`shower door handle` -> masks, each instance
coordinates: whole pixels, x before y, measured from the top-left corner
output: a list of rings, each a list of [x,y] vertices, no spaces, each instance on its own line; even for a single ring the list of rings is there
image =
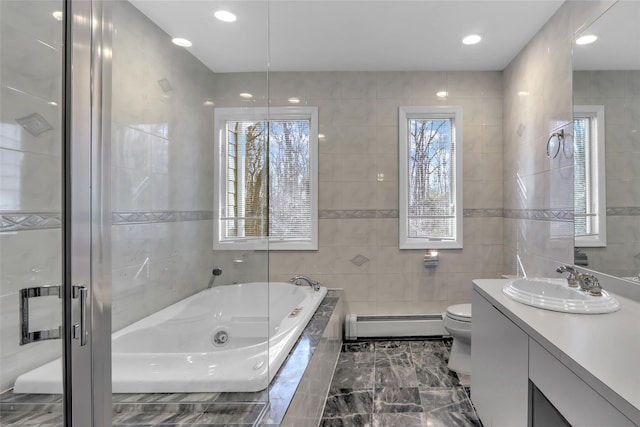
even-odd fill
[[[20,289],[20,327],[21,331],[20,338],[20,345],[30,344],[29,343],[61,338],[61,325],[54,329],[41,330],[29,332],[29,299],[38,297],[55,296],[62,297],[61,286],[57,285],[46,285],[42,286]]]
[[[79,341],[80,346],[85,346],[87,343],[86,313],[86,305],[88,292],[87,291],[87,287],[83,285],[73,285],[73,292],[72,296],[79,299],[80,323],[73,325],[73,338]]]
[[[47,340],[58,339],[62,338],[62,326],[52,329],[33,331],[29,331],[29,299],[38,297],[55,296],[62,299],[62,287],[58,285],[46,285],[42,286],[20,289],[20,345]],[[80,341],[80,346],[86,345],[87,340],[86,314],[88,290],[86,286],[82,285],[74,285],[72,288],[72,297],[79,299],[80,320],[79,324],[73,324],[73,338]]]

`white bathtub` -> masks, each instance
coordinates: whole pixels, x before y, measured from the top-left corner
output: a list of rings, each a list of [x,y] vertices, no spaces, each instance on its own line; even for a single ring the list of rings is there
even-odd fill
[[[328,290],[323,287],[317,293],[307,286],[294,286],[289,283],[254,283],[220,286],[200,292],[141,320],[113,334],[112,338],[113,366],[113,393],[223,392],[253,392],[265,389],[277,372]],[[14,393],[62,393],[61,359],[59,359],[20,376],[15,382]]]

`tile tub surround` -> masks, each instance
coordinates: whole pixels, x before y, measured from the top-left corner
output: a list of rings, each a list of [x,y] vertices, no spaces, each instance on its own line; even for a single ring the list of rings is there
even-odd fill
[[[457,374],[446,369],[451,343],[451,339],[419,341],[367,341],[344,343],[336,369],[320,426],[324,427],[339,426],[401,426],[405,427],[440,426],[444,427],[465,426],[481,426],[469,397],[468,377],[459,378]]]
[[[254,426],[266,412],[268,399],[271,409],[263,419],[265,426],[272,427],[290,425],[301,426],[304,424],[289,424],[287,411],[292,404],[291,411],[300,411],[300,407],[294,407],[296,395],[311,387],[316,391],[321,390],[323,381],[327,383],[324,394],[305,394],[304,403],[319,407],[315,426],[319,419],[341,342],[341,329],[344,318],[341,290],[330,290],[305,328],[294,348],[267,390],[254,393],[187,393],[165,394],[113,394],[113,427],[126,426],[150,427],[171,425],[191,427]],[[14,395],[9,391],[0,395],[0,419],[10,427],[12,422],[22,426],[57,427],[62,425],[61,410],[61,395]],[[330,372],[326,371],[326,361],[330,366]],[[309,379],[309,372],[316,377]]]
[[[344,289],[349,312],[363,314],[394,314],[442,312],[451,304],[471,301],[471,279],[479,277],[499,277],[503,272],[502,204],[503,200],[502,150],[502,73],[498,71],[439,71],[391,72],[324,71],[320,72],[269,72],[269,97],[273,106],[288,106],[287,99],[294,96],[300,99],[300,105],[318,106],[319,112],[319,133],[326,135],[319,140],[319,249],[315,251],[269,251],[269,280],[284,281],[301,272],[321,281],[327,286]],[[440,251],[440,267],[427,271],[423,266],[424,250],[398,250],[398,107],[404,105],[461,105],[464,110],[464,161],[464,249]],[[259,73],[215,73],[215,106],[243,106],[237,95],[245,87],[259,87],[265,76]],[[229,261],[222,266],[228,271],[239,270],[239,276],[251,270],[249,263],[239,266]],[[440,90],[449,91],[449,97],[444,101],[435,95]],[[216,253],[216,260],[227,255]]]

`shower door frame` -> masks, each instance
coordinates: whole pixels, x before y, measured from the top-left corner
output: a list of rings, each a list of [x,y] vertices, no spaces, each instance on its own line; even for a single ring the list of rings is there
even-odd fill
[[[106,427],[112,425],[111,366],[111,236],[110,175],[111,39],[112,27],[110,2],[101,0],[64,0],[65,33],[64,66],[64,142],[62,166],[63,198],[62,220],[63,226],[63,360],[64,420],[66,427]],[[84,314],[79,312],[81,307],[74,298],[73,288],[81,285],[87,287],[87,300]],[[83,322],[87,333],[76,333]]]

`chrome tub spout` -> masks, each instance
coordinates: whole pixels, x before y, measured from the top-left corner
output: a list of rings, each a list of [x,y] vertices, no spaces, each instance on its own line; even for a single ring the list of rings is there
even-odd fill
[[[302,275],[296,275],[290,279],[290,282],[293,283],[298,286],[302,286],[302,281],[305,281],[314,291],[318,292],[320,289],[321,282],[315,281],[306,276]]]

